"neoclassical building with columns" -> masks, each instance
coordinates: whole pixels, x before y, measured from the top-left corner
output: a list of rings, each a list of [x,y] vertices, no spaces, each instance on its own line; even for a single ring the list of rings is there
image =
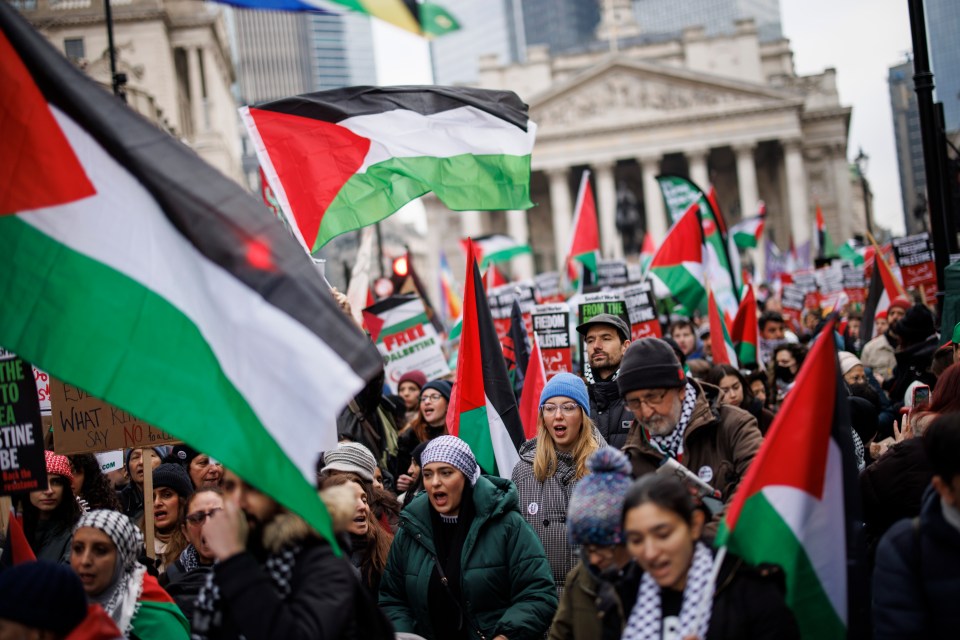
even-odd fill
[[[795,73],[789,41],[759,42],[753,21],[740,21],[731,36],[707,37],[701,28],[686,30],[679,38],[660,40],[641,37],[628,11],[626,19],[612,28],[606,15],[597,36],[608,38],[601,49],[551,57],[544,48],[529,48],[525,63],[501,66],[493,59],[482,59],[479,87],[514,90],[530,107],[530,117],[539,126],[532,161],[532,199],[537,205],[527,211],[450,213],[434,199],[425,201],[431,233],[442,241],[458,272],[463,259],[455,245],[460,236],[504,232],[533,247],[534,257],[514,260],[512,275],[523,277],[559,267],[567,251],[576,194],[584,170],[589,169],[597,203],[602,252],[607,258],[631,257],[646,232],[659,244],[670,227],[655,176],[662,174],[685,175],[703,188],[714,185],[722,212],[729,224],[756,213],[760,199],[766,203],[769,236],[784,250],[792,240],[800,247],[813,236],[816,204],[821,206],[829,232],[837,244],[864,230],[863,219],[855,217],[847,150],[851,108],[840,103],[834,69],[803,77]]]

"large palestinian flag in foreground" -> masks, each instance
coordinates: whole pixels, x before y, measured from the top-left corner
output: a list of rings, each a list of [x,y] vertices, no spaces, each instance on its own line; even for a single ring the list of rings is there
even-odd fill
[[[0,85],[6,89],[0,127],[0,316],[0,343],[56,376],[163,429],[210,454],[297,513],[332,540],[328,516],[314,489],[317,453],[337,445],[335,421],[340,409],[381,367],[379,354],[351,320],[338,309],[310,259],[263,205],[175,139],[151,125],[76,69],[6,3],[0,3]]]
[[[357,87],[307,94],[240,110],[264,172],[305,247],[312,253],[336,236],[380,221],[416,198],[432,191],[451,210],[490,210],[527,209],[533,205],[529,196],[530,162],[536,127],[527,117],[527,106],[512,92],[462,88],[425,86],[421,87]]]
[[[510,478],[514,467],[519,459],[518,450],[524,439],[524,431],[499,340],[496,332],[472,246],[469,241],[463,307],[462,331],[455,384],[447,416],[448,429],[469,444],[484,473]]]
[[[751,563],[774,563],[786,572],[787,602],[796,616],[804,639],[844,639],[848,626],[848,561],[860,508],[856,491],[857,476],[848,413],[833,336],[835,319],[827,325],[804,362],[795,382],[729,507],[715,542]]]

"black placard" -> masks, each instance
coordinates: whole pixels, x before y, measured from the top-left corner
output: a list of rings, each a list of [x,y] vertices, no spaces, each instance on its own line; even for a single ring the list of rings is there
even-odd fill
[[[0,480],[0,495],[39,490],[47,487],[47,480],[39,402],[34,374],[31,365],[12,353],[0,349]]]

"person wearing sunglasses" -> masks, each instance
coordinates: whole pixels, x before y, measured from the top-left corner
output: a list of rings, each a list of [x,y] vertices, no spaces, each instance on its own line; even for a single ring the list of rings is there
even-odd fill
[[[631,460],[634,478],[654,472],[670,458],[721,493],[723,502],[728,503],[762,443],[762,435],[752,414],[732,405],[720,403],[717,387],[688,378],[670,345],[658,338],[645,338],[632,343],[625,355],[621,366],[618,385],[626,405],[633,413],[635,419],[623,450]],[[713,536],[725,509],[719,509],[706,527],[708,535]]]
[[[224,508],[223,492],[217,487],[208,487],[199,490],[192,495],[186,504],[185,515],[179,525],[189,544],[159,578],[159,583],[175,601],[188,620],[192,623],[195,601],[200,590],[204,585],[215,561],[214,553],[207,545],[202,533],[203,526],[207,519]]]
[[[586,462],[590,455],[606,444],[590,417],[590,405],[586,385],[579,377],[569,373],[562,373],[553,377],[545,386],[541,394],[536,437],[524,443],[520,449],[520,459],[514,468],[511,478],[518,488],[521,512],[540,539],[545,549],[559,594],[561,594],[568,573],[578,561],[578,550],[568,539],[566,517],[571,495],[578,480],[588,473]]]

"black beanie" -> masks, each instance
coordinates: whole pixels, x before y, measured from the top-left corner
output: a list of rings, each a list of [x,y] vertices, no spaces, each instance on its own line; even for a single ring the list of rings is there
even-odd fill
[[[31,628],[52,631],[60,635],[66,635],[75,629],[87,616],[87,600],[81,581],[70,567],[45,561],[35,561],[16,565],[0,573],[0,618],[19,623]]]
[[[621,362],[618,380],[618,387],[621,396],[638,389],[679,388],[685,386],[686,378],[682,367],[670,345],[658,338],[644,338],[632,343],[627,349]]]
[[[193,483],[187,472],[181,465],[173,463],[165,463],[158,466],[153,472],[153,485],[154,489],[165,487],[169,488],[176,492],[181,498],[188,498],[194,491]]]
[[[891,328],[892,332],[902,340],[905,344],[910,345],[921,343],[936,333],[936,327],[933,315],[927,307],[918,304],[910,308],[899,322]]]

